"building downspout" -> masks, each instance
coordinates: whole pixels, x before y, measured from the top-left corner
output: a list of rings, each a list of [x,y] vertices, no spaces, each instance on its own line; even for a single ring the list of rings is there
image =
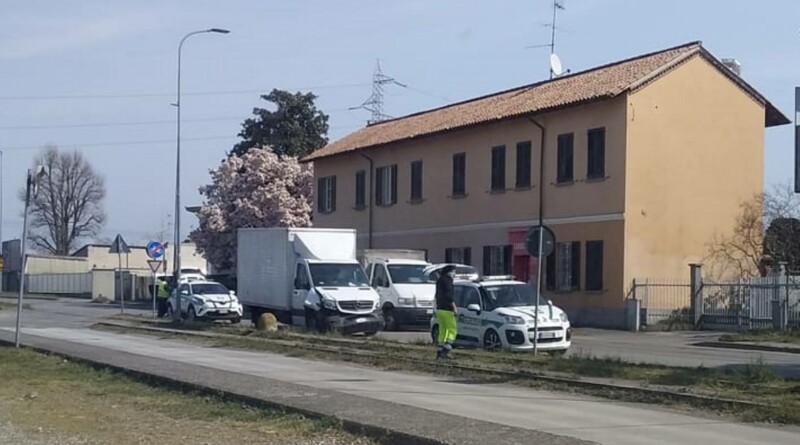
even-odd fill
[[[540,151],[539,174],[539,186],[538,219],[539,226],[543,226],[543,216],[544,180],[543,176],[544,170],[544,156],[545,134],[545,127],[533,118],[528,117],[528,120],[540,129]]]
[[[370,175],[369,180],[369,191],[366,197],[368,203],[368,249],[373,249],[373,204],[374,182],[374,162],[372,158],[362,152],[358,154],[368,160],[369,164],[369,171]]]

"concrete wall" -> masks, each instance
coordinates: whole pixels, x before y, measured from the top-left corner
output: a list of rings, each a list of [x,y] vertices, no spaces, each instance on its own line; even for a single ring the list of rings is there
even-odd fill
[[[85,258],[52,256],[29,254],[27,260],[27,264],[26,271],[28,275],[47,274],[83,274],[90,271],[90,266]]]
[[[88,263],[89,270],[94,268],[103,269],[114,269],[118,268],[118,255],[109,253],[109,246],[88,246],[85,258]],[[145,273],[150,273],[150,269],[147,262],[149,258],[144,247],[136,246],[131,246],[131,253],[122,255],[122,267],[133,272],[139,271]],[[195,243],[183,243],[181,249],[181,262],[183,268],[198,268],[205,271],[207,270],[207,263],[204,258],[197,253]],[[168,247],[165,254],[167,261],[167,270],[172,270],[172,249]]]
[[[635,278],[651,277],[682,278],[687,275],[687,264],[705,259],[708,246],[716,234],[729,234],[740,210],[740,203],[763,191],[764,139],[764,108],[706,61],[698,56],[628,97],[628,139],[625,242],[625,279],[628,284]]]
[[[115,270],[94,270],[91,272],[92,276],[92,300],[102,297],[106,298],[110,300],[114,300],[116,291],[115,286],[116,281],[115,278]]]

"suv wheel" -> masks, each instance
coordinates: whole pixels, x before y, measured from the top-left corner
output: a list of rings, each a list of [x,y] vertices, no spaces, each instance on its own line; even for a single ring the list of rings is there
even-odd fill
[[[193,306],[191,305],[190,304],[188,311],[187,317],[187,321],[190,323],[196,321],[197,317],[196,312]]]

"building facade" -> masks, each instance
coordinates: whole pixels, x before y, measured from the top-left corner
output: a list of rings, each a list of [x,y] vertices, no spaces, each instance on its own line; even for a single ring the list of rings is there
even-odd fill
[[[427,250],[429,260],[470,263],[488,274],[510,274],[535,283],[540,265],[524,249],[525,232],[541,220],[556,234],[556,251],[542,262],[542,282],[548,297],[567,311],[575,324],[616,327],[625,325],[625,300],[633,278],[686,276],[688,263],[702,261],[713,237],[730,232],[741,202],[763,190],[764,128],[790,121],[749,85],[696,42],[563,77],[368,126],[318,150],[304,160],[314,162],[317,187],[315,226],[357,228],[360,248],[406,248]]]

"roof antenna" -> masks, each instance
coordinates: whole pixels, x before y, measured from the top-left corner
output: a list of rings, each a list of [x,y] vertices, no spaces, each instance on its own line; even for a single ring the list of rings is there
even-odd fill
[[[371,118],[368,122],[368,125],[383,121],[392,117],[383,113],[384,97],[384,85],[389,84],[393,84],[404,88],[408,87],[391,77],[386,75],[382,72],[379,59],[377,59],[376,67],[373,74],[372,89],[372,93],[359,107],[350,107],[349,110],[363,109],[371,112]]]
[[[566,0],[553,0],[553,13],[551,23],[546,23],[542,25],[551,28],[551,39],[549,44],[543,44],[526,46],[526,48],[550,48],[549,67],[550,79],[561,76],[564,73],[561,61],[555,51],[556,25],[558,10],[566,10],[564,3]],[[568,69],[566,73],[570,72]]]

